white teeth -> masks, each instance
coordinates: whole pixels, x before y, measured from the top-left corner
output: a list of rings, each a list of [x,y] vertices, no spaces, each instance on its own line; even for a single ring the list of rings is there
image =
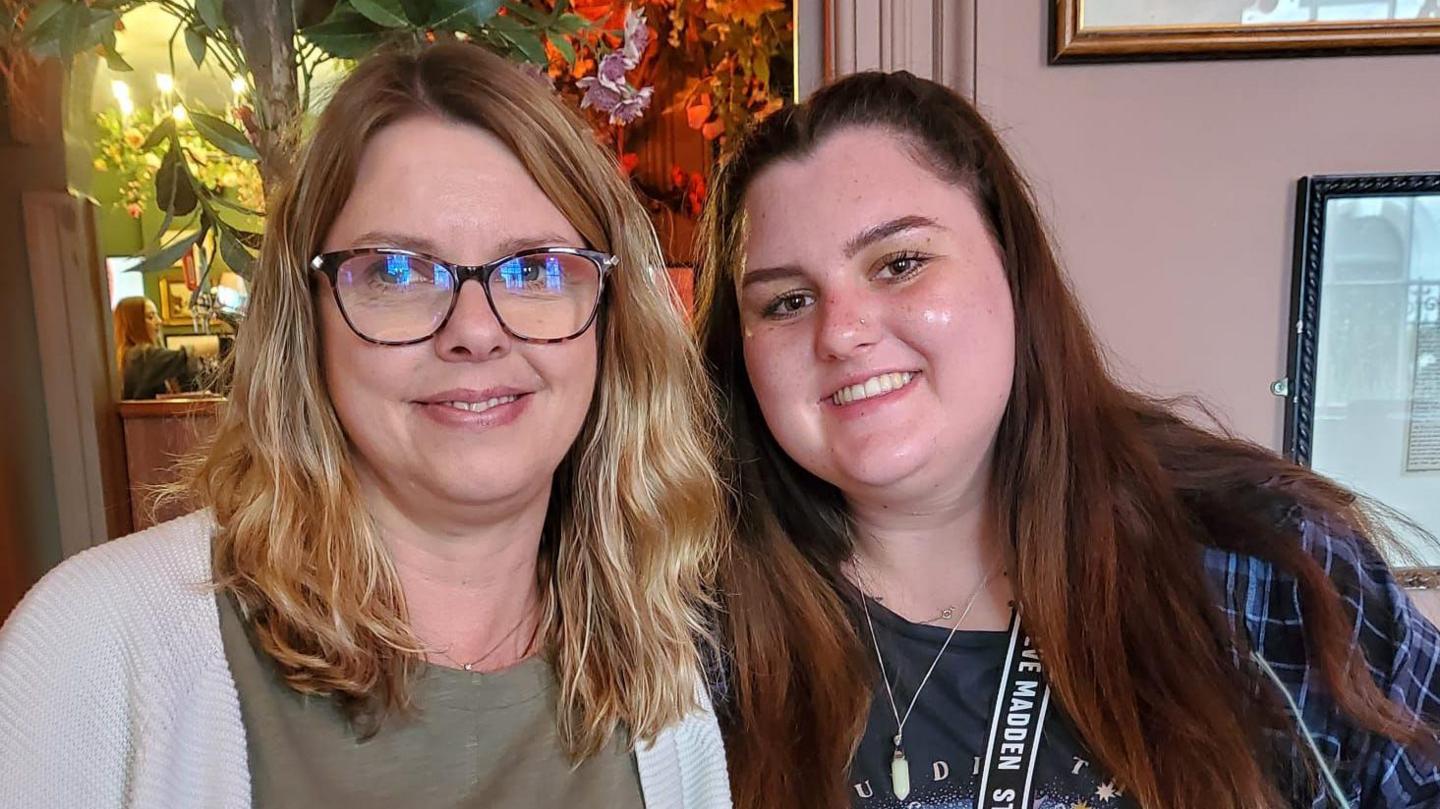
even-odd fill
[[[497,406],[514,402],[518,397],[514,395],[495,397],[482,402],[470,402],[458,401],[442,402],[445,406],[477,413],[484,412]]]
[[[862,383],[846,386],[831,396],[832,403],[841,406],[877,396],[902,388],[912,380],[915,374],[911,372],[895,372],[875,376]]]

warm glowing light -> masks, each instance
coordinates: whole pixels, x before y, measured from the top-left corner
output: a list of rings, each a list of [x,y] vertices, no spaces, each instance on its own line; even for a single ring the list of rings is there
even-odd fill
[[[121,80],[114,80],[112,83],[112,92],[117,101],[131,99],[131,94],[130,89],[127,83]]]
[[[156,84],[161,93],[168,94],[174,92],[174,80],[170,74],[156,74]]]
[[[129,117],[134,111],[134,105],[132,100],[128,97],[122,97],[117,99],[117,103],[122,116],[123,117]]]
[[[232,78],[231,85],[232,91],[237,95],[243,94],[246,90],[246,81],[241,77],[236,77]]]
[[[172,117],[175,122],[179,123],[183,123],[188,119],[188,115],[184,107],[180,105],[176,105],[172,111]]]

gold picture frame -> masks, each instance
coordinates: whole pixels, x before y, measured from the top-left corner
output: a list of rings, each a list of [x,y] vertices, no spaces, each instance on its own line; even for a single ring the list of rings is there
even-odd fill
[[[169,326],[194,325],[194,316],[190,306],[191,294],[181,269],[173,269],[164,273],[158,277],[160,313],[162,324]]]
[[[1343,54],[1411,53],[1440,51],[1440,8],[1426,18],[1343,19],[1343,0],[1303,0],[1288,2],[1273,0],[1052,0],[1051,64],[1152,60],[1321,56]],[[1422,0],[1415,13],[1432,13]],[[1296,18],[1307,10],[1311,19]],[[1376,5],[1356,2],[1352,6]]]

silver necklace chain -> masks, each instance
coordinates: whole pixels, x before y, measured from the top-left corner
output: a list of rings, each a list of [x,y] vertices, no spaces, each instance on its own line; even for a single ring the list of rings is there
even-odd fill
[[[961,625],[986,587],[998,572],[998,568],[986,575],[970,596],[959,616],[952,626],[946,639],[914,693],[903,717],[898,710],[893,691],[868,606],[869,594],[861,587],[862,605],[889,702],[897,725],[897,733],[894,740],[897,750],[903,746],[903,729],[917,703],[920,695]]]

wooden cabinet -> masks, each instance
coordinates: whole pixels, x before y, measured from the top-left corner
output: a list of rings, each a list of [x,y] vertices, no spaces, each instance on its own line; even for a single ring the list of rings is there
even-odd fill
[[[122,401],[119,406],[124,428],[133,527],[137,531],[195,510],[196,504],[165,490],[179,479],[180,463],[200,450],[215,431],[219,407],[225,399],[214,397],[189,397],[142,401]]]

